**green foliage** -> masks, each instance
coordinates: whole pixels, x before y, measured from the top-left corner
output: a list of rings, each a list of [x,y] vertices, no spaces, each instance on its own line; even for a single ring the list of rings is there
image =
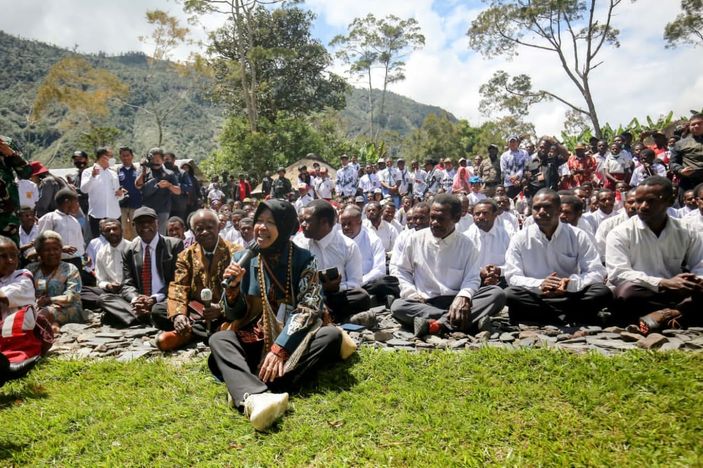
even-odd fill
[[[466,147],[462,140],[461,129],[459,124],[451,121],[447,115],[440,115],[430,114],[424,120],[421,127],[410,134],[405,140],[403,150],[403,154],[411,160],[415,160],[422,161],[428,157],[436,160],[447,157],[457,160],[462,157],[466,157]]]
[[[0,390],[0,464],[7,466],[323,466],[700,466],[703,460],[700,438],[703,413],[703,384],[700,378],[702,354],[690,352],[631,352],[616,357],[591,354],[580,356],[548,350],[509,351],[486,349],[473,352],[389,353],[365,349],[354,358],[306,382],[301,392],[291,397],[292,409],[269,434],[257,434],[242,415],[226,406],[225,387],[210,376],[205,360],[178,367],[166,360],[138,361],[130,363],[48,360],[22,380],[9,383]]]
[[[279,166],[286,166],[312,153],[333,164],[339,164],[339,156],[343,153],[353,152],[355,148],[346,140],[335,124],[333,115],[318,115],[311,118],[303,118],[280,112],[272,122],[265,118],[260,119],[258,131],[251,132],[245,118],[233,116],[226,120],[220,139],[220,148],[204,162],[203,167],[208,174],[218,174],[226,170],[232,172],[246,170],[261,175],[267,170],[272,171]]]
[[[691,45],[696,46],[703,45],[703,0],[681,0],[681,6],[682,12],[671,22],[665,26],[664,37],[667,43],[666,47],[670,48],[682,45]]]
[[[78,142],[81,148],[87,149],[90,155],[90,150],[95,150],[99,147],[111,147],[115,145],[117,138],[121,133],[119,129],[112,127],[92,127],[89,132],[85,132],[79,137]]]

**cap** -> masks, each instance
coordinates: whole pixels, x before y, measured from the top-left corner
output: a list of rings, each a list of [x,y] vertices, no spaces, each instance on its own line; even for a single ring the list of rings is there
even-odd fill
[[[510,135],[508,139],[508,141],[510,141],[514,140],[519,141],[519,137],[516,135]]]
[[[383,158],[379,158],[377,162],[378,163],[380,164],[381,163],[385,164],[385,159]]]
[[[364,203],[365,201],[364,197],[362,196],[356,196],[355,199],[355,203]]]
[[[405,163],[405,160],[403,158],[399,158],[395,161],[398,163],[402,162]]]
[[[151,218],[158,219],[158,217],[154,209],[147,207],[143,206],[137,209],[136,209],[132,218],[134,220],[138,219],[140,217],[146,216]]]
[[[442,161],[445,163],[452,163],[452,162],[451,158],[446,158]]]
[[[50,172],[48,170],[41,162],[37,161],[33,161],[29,163],[29,165],[32,170],[31,175],[34,176]]]
[[[489,149],[494,148],[494,149],[498,149],[498,146],[494,144],[489,144],[487,148]]]
[[[342,154],[340,157],[340,159],[349,159],[348,155],[346,154]]]
[[[471,184],[482,183],[482,179],[478,176],[473,176],[471,177],[470,177],[469,181]]]
[[[302,182],[297,185],[297,189],[303,189],[307,190],[308,187],[306,183],[304,182]]]
[[[253,203],[253,200],[251,198],[247,197],[242,200],[243,203]]]
[[[155,154],[159,154],[163,155],[163,150],[159,147],[153,147],[155,148],[151,148],[148,152],[149,155],[152,156]]]
[[[377,188],[373,190],[373,192],[374,194],[379,193],[383,194],[382,193],[382,190],[379,188]]]
[[[580,149],[584,150],[588,149],[588,146],[583,142],[578,142],[574,148],[576,150]]]
[[[279,167],[277,170],[277,172],[283,172],[281,171],[285,172],[285,168],[283,167]]]
[[[467,159],[463,157],[461,158],[460,158],[458,162],[460,163],[462,162],[466,162],[467,160]]]

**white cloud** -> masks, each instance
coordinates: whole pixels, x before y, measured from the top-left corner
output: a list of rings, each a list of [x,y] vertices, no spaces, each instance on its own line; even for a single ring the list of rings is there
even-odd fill
[[[478,112],[479,88],[496,70],[503,69],[512,74],[526,73],[533,77],[533,83],[581,104],[580,96],[552,56],[540,51],[524,50],[511,61],[500,59],[487,60],[470,50],[465,32],[484,3],[451,0],[397,0],[309,0],[302,5],[319,15],[316,29],[326,34],[343,33],[354,18],[372,12],[379,18],[391,13],[402,18],[414,17],[419,23],[426,37],[426,47],[407,56],[406,80],[391,86],[391,90],[428,104],[438,105],[475,125],[486,119]],[[603,52],[604,65],[594,72],[591,83],[601,121],[614,124],[627,123],[632,117],[657,116],[672,110],[678,115],[687,115],[690,108],[702,108],[703,82],[703,62],[700,58],[700,49],[665,49],[662,37],[663,26],[677,14],[679,0],[640,0],[634,3],[623,2],[614,23],[622,32],[620,49],[607,48]],[[185,21],[186,17],[178,2],[166,0],[117,1],[107,0],[68,0],[56,1],[34,0],[0,0],[0,30],[70,48],[77,44],[80,52],[104,51],[111,54],[134,50],[150,53],[150,48],[139,42],[137,36],[149,34],[150,29],[143,16],[147,9],[163,9]],[[566,107],[558,103],[546,103],[535,107],[528,117],[536,126],[538,133],[559,134]],[[210,30],[223,22],[222,16],[210,16],[203,21]],[[183,46],[176,51],[176,58],[185,59],[191,49]],[[204,39],[206,34],[199,28],[193,28],[196,39]],[[375,84],[380,85],[380,74],[374,73]],[[340,73],[344,67],[336,63],[334,70]]]

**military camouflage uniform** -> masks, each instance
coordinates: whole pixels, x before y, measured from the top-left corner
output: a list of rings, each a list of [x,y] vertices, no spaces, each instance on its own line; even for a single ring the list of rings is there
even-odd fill
[[[19,197],[18,186],[15,180],[15,172],[20,179],[27,179],[31,174],[31,168],[23,158],[15,142],[10,138],[1,135],[0,138],[14,151],[11,156],[0,156],[0,235],[11,238],[15,243],[19,245],[19,227],[20,225],[18,213],[19,207]]]

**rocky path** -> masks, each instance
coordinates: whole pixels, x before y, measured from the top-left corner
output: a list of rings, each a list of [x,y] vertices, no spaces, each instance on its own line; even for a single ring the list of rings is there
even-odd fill
[[[666,330],[643,337],[633,325],[627,328],[612,327],[602,328],[598,326],[568,327],[520,325],[516,326],[509,324],[506,311],[493,320],[493,332],[484,331],[474,335],[455,333],[445,337],[429,336],[419,341],[409,332],[401,329],[399,325],[390,315],[390,311],[382,307],[372,309],[377,313],[378,324],[374,329],[349,333],[361,346],[368,346],[391,352],[400,350],[417,351],[436,349],[460,350],[487,347],[508,349],[531,348],[545,348],[560,349],[575,353],[594,351],[606,355],[612,355],[632,349],[682,350],[703,351],[703,328],[691,328],[687,330]],[[68,324],[62,327],[50,354],[64,358],[90,359],[113,358],[123,362],[154,356],[163,356],[176,362],[186,362],[198,356],[209,354],[209,349],[202,342],[172,353],[163,353],[157,349],[154,343],[158,330],[154,328],[139,328],[116,329],[101,325],[98,317],[94,316],[90,322],[85,324]]]

